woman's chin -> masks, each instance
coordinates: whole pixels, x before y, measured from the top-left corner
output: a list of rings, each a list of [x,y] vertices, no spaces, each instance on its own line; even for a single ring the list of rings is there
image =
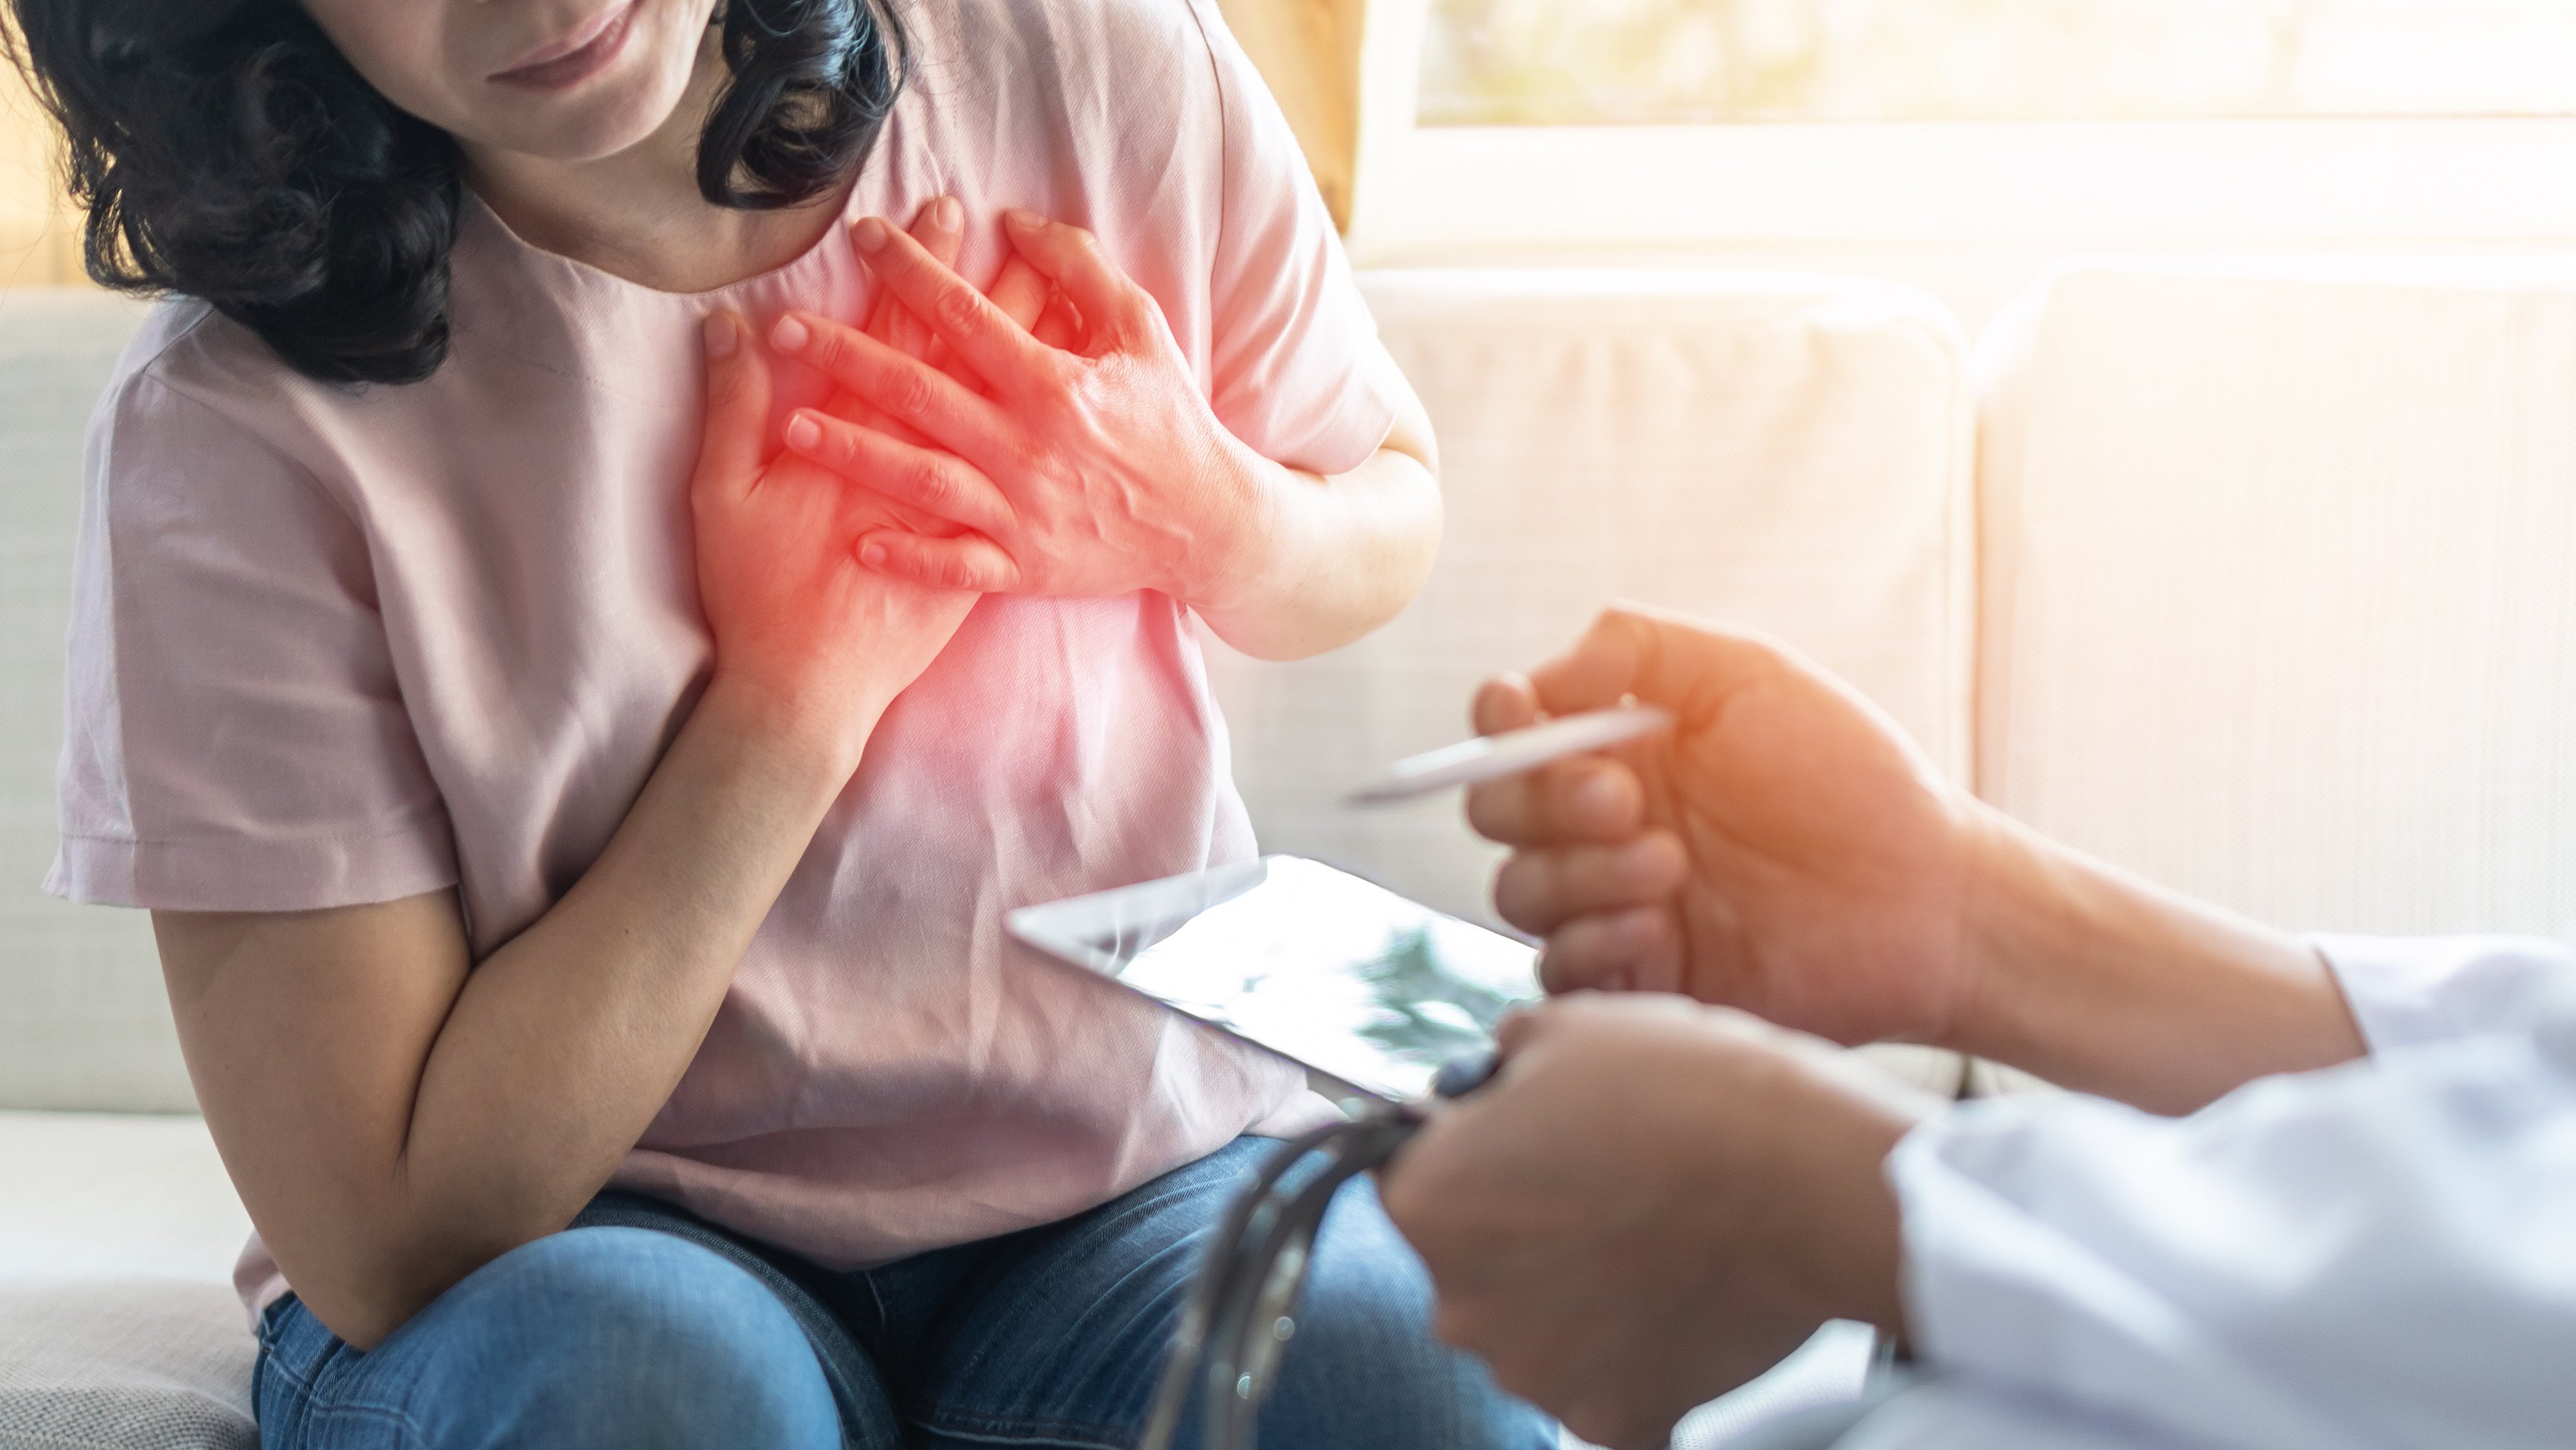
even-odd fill
[[[601,161],[644,146],[669,123],[680,96],[661,94],[665,87],[633,85],[622,94],[586,95],[553,99],[552,104],[514,106],[516,124],[485,127],[483,135],[466,140],[468,150],[499,151],[554,164],[571,165]]]
[[[468,148],[489,147],[560,165],[601,161],[644,145],[671,123],[692,92],[691,79],[700,60],[700,47],[657,36],[637,35],[630,53],[609,71],[563,90],[532,90],[491,83],[491,103],[467,140]]]

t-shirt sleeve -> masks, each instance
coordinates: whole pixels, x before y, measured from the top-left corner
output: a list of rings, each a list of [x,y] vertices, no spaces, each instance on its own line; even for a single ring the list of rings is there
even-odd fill
[[[1222,115],[1221,207],[1212,275],[1212,406],[1235,435],[1273,461],[1326,474],[1342,473],[1365,461],[1384,441],[1410,388],[1383,347],[1295,136],[1263,80],[1225,26],[1212,0],[1190,0],[1215,64]]]
[[[67,658],[66,741],[58,775],[61,845],[47,889],[78,901],[185,910],[288,911],[392,900],[453,885],[459,879],[447,816],[404,708],[361,528],[311,473],[208,403],[145,374],[124,378],[92,419]]]

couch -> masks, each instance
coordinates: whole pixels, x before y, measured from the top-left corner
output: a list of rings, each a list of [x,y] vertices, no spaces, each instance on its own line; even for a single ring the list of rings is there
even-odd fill
[[[1688,272],[1381,271],[1362,279],[1390,344],[1442,433],[1450,524],[1433,583],[1393,625],[1347,650],[1285,667],[1214,654],[1241,780],[1267,847],[1326,857],[1462,914],[1479,915],[1493,853],[1466,835],[1450,801],[1360,816],[1333,802],[1381,761],[1456,737],[1473,682],[1563,646],[1604,598],[1630,596],[1771,629],[1860,683],[1956,778],[2043,829],[2169,882],[2295,927],[2562,932],[2576,909],[2576,593],[2576,268],[2497,264],[2101,264],[2054,275],[1973,344],[1933,298],[1868,281]],[[0,290],[0,1165],[0,1447],[248,1445],[248,1333],[224,1279],[246,1223],[193,1109],[140,916],[62,905],[35,889],[51,851],[63,627],[82,420],[137,310],[97,293]],[[1686,1421],[1684,1443],[1716,1443],[1763,1413],[1848,1389],[1868,1346],[1842,1329],[1766,1380]],[[2021,1087],[2010,1075],[1921,1049],[1891,1049],[1884,1065],[1944,1091]]]

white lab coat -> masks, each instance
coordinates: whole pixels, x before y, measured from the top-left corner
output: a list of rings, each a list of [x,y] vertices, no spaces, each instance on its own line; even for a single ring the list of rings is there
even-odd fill
[[[2168,1449],[2320,1450],[2402,1445],[2461,1450],[2576,1446],[2576,960],[2555,945],[2499,940],[2395,941],[2321,938],[2374,1053],[2362,1064],[2257,1082],[2193,1116],[2168,1120],[2083,1096],[1973,1104],[1908,1136],[1887,1169],[1904,1206],[1908,1312],[1930,1383],[1893,1401],[1839,1443],[1846,1450]]]

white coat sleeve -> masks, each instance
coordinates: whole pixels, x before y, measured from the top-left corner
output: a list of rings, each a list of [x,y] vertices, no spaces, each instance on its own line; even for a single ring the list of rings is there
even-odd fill
[[[1935,1373],[2008,1399],[2049,1402],[2136,1427],[2144,1440],[2279,1450],[2409,1444],[2475,1450],[2576,1445],[2576,1398],[2564,1393],[2565,1366],[2576,1361],[2576,968],[2551,948],[2520,944],[2403,947],[2327,942],[2376,1052],[2365,1064],[2258,1082],[2191,1118],[2165,1119],[2086,1097],[1973,1104],[1910,1135],[1889,1162],[1904,1217],[1907,1299],[1918,1354]]]
[[[2429,938],[2384,938],[2320,936],[2311,939],[2332,967],[2373,1053],[2497,1032],[2529,1034],[2545,1004],[2576,974],[2576,960],[2558,943],[2497,937]]]

